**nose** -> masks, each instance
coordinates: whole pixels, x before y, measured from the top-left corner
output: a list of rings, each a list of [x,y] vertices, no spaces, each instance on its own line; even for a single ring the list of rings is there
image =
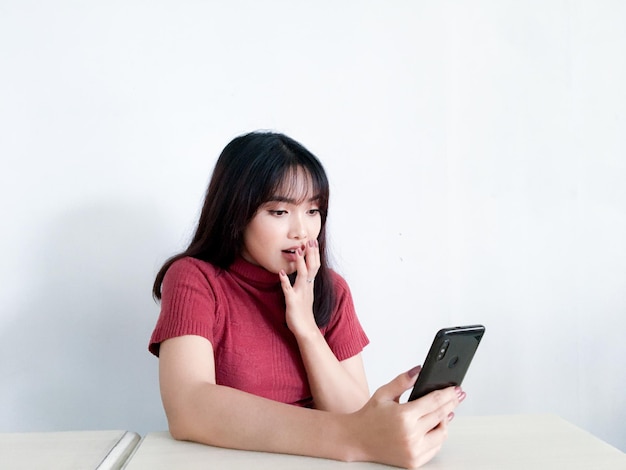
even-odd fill
[[[308,236],[307,228],[302,216],[294,216],[291,221],[290,228],[289,237],[298,240],[302,240],[307,238]]]

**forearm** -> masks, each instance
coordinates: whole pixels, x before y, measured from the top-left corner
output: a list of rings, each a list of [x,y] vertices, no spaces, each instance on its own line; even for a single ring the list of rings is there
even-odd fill
[[[369,400],[369,391],[364,376],[360,379],[352,375],[349,370],[342,365],[331,350],[322,334],[317,330],[311,334],[296,336],[316,408],[322,410],[344,413],[349,413],[359,409]]]
[[[216,446],[239,449],[304,455],[342,460],[351,460],[352,447],[349,415],[344,415],[303,408],[272,401],[231,388],[207,383],[203,383],[183,391],[178,391],[175,401],[166,409],[171,433],[176,439],[193,441]]]
[[[320,257],[317,242],[312,240],[296,252],[297,275],[293,285],[284,270],[279,273],[286,304],[286,322],[289,329],[295,336],[306,371],[314,403],[317,409],[342,413],[350,413],[358,410],[369,400],[369,392],[360,356],[358,356],[358,363],[352,358],[342,364],[331,350],[316,323],[313,311],[314,295],[314,280],[320,266]]]
[[[460,398],[453,388],[435,392],[412,402],[400,405],[396,399],[415,381],[415,374],[403,374],[385,386],[378,389],[372,398],[356,413],[338,413],[298,407],[273,401],[231,388],[215,384],[214,379],[212,347],[207,340],[196,335],[169,339],[160,345],[160,374],[161,394],[171,433],[177,439],[230,448],[302,455],[348,461],[372,461],[413,468],[430,459],[445,437],[445,427],[440,425],[457,405]],[[304,355],[312,360],[323,348],[316,353]]]

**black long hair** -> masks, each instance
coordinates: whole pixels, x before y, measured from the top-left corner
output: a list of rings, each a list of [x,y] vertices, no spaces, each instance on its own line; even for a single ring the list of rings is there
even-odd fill
[[[175,261],[184,257],[191,257],[205,261],[226,270],[242,252],[244,230],[261,205],[269,200],[302,169],[310,182],[321,214],[321,228],[318,238],[321,263],[314,286],[314,301],[313,310],[317,325],[321,327],[329,323],[335,300],[335,293],[328,262],[326,234],[326,222],[328,213],[329,185],[325,171],[319,160],[301,144],[283,134],[271,132],[253,132],[234,138],[223,150],[217,161],[209,184],[201,213],[195,233],[187,249],[167,260],[157,274],[153,286],[153,297],[161,300],[161,288],[166,272]]]

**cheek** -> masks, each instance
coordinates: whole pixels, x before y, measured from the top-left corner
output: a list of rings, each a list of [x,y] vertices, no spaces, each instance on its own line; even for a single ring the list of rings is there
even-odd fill
[[[311,238],[317,238],[319,235],[321,231],[321,220],[318,219],[318,220],[311,225],[310,232]]]
[[[258,246],[263,244],[262,233],[254,226],[250,225],[244,232],[243,237],[243,244],[244,250],[251,254],[255,254],[258,250]]]
[[[251,224],[246,232],[246,242],[249,246],[254,245],[258,245],[263,246],[272,241],[275,240],[280,233],[280,226],[272,221],[271,220],[264,223],[258,223]]]

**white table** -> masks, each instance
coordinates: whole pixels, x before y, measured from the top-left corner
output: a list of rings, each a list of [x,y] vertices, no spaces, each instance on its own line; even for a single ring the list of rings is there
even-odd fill
[[[70,432],[10,433],[0,433],[0,468],[14,470],[119,470],[140,440],[140,436],[136,433],[124,431],[73,431]]]
[[[426,468],[430,470],[456,469],[461,470],[469,469],[494,470],[498,469],[527,470],[543,469],[550,470],[613,470],[626,469],[626,454],[587,432],[554,415],[517,415],[515,416],[467,417],[456,417],[450,427],[450,435],[441,452]]]
[[[450,427],[449,437],[439,455],[422,468],[429,470],[498,469],[520,469],[528,470],[543,469],[556,470],[560,469],[609,470],[626,469],[626,454],[558,417],[553,415],[515,415],[509,416],[469,417],[457,416]],[[167,431],[147,434],[123,469],[128,470],[193,470],[218,469],[241,470],[305,470],[341,470],[388,469],[393,467],[370,463],[345,463],[329,460],[287,455],[232,450],[173,440]]]

